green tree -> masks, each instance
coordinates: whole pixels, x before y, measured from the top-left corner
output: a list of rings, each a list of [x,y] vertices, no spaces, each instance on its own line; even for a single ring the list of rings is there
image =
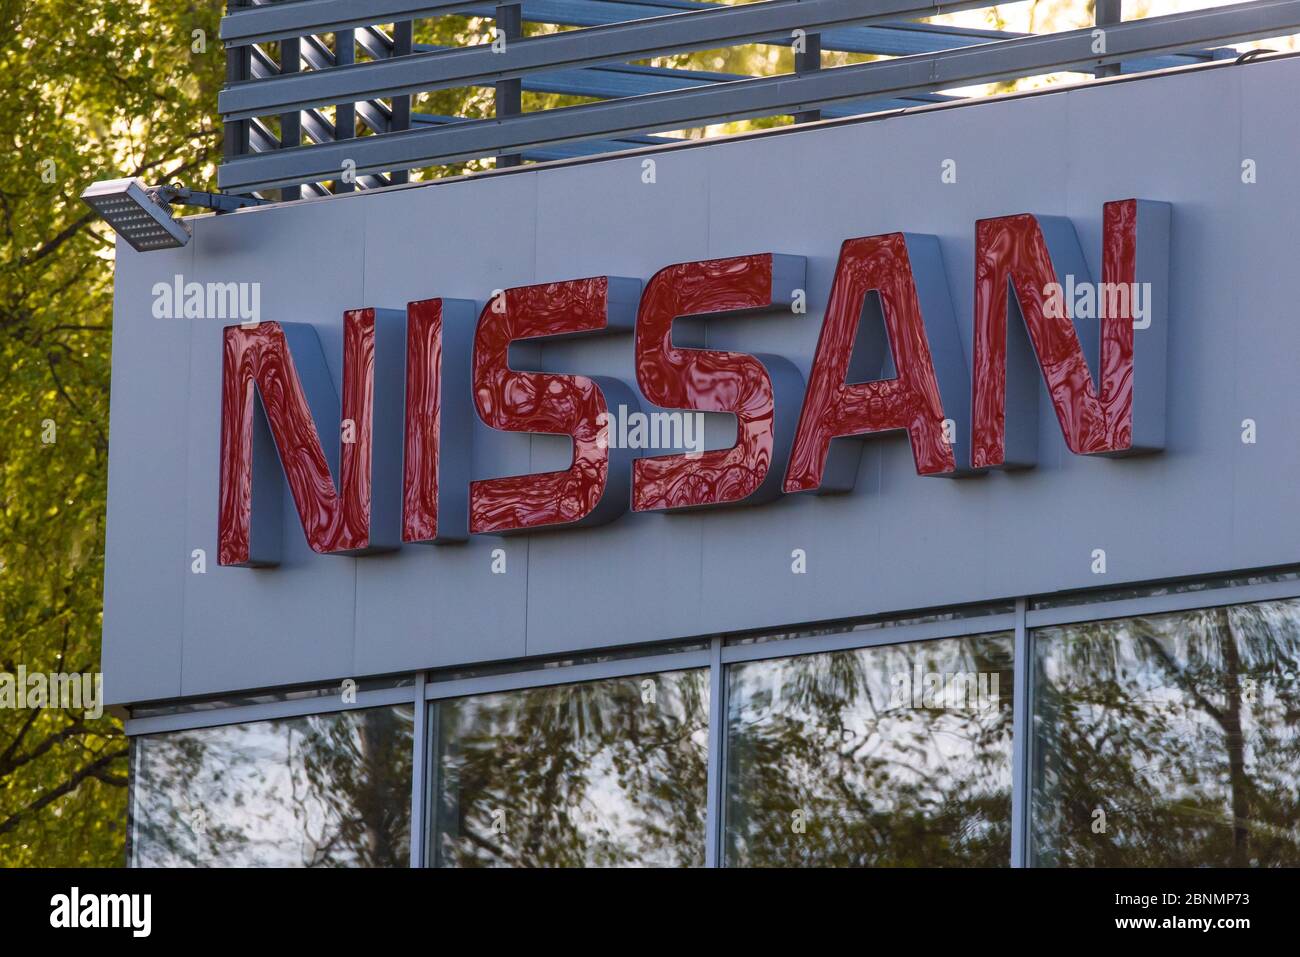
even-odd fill
[[[93,672],[99,670],[112,297],[112,238],[77,197],[85,186],[98,179],[134,174],[151,181],[210,179],[220,134],[212,115],[224,70],[216,33],[218,10],[212,3],[152,3],[130,0],[0,0],[0,63],[6,80],[0,139],[12,145],[0,154],[0,414],[7,430],[0,448],[0,672]],[[112,865],[123,857],[127,747],[118,722],[107,716],[94,721],[72,710],[0,708],[0,863],[8,865]]]

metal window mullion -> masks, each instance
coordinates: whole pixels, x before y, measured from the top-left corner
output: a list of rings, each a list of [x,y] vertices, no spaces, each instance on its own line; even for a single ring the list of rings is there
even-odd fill
[[[726,718],[725,687],[725,674],[722,656],[722,638],[712,639],[709,655],[709,704],[706,787],[705,848],[705,867],[712,868],[723,866],[723,851]]]
[[[425,708],[428,719],[428,738],[425,754],[426,765],[428,772],[427,802],[424,809],[426,828],[424,855],[425,866],[435,868],[440,866],[438,839],[438,811],[440,796],[440,746],[442,714],[437,702],[427,702]]]
[[[134,867],[133,856],[138,843],[137,832],[139,822],[136,813],[136,787],[139,781],[139,742],[128,739],[128,784],[126,789],[127,807],[127,824],[124,837],[124,867]]]
[[[1017,599],[1013,660],[1013,705],[1011,825],[1011,867],[1027,867],[1029,863],[1030,808],[1031,804],[1032,704],[1032,645],[1026,617],[1027,599]]]
[[[424,697],[426,678],[425,673],[421,672],[416,675],[414,690],[414,701],[412,755],[412,783],[410,817],[410,868],[419,868],[424,866],[425,833],[427,800],[425,787],[428,748],[427,741],[429,707]]]

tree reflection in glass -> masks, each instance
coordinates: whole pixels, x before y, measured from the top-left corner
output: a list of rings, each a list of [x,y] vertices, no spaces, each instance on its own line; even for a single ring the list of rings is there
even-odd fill
[[[1010,825],[1013,639],[1008,633],[859,649],[738,664],[728,667],[726,863],[733,866],[1006,866],[1010,859]]]
[[[135,739],[132,808],[132,863],[136,866],[408,866],[413,710],[411,704],[145,736]]]
[[[708,702],[708,674],[701,669],[529,689],[442,701],[433,706],[436,735],[435,823],[430,858],[436,866],[698,866],[704,863]]]
[[[1033,855],[1035,864],[1071,866],[1270,866],[1300,863],[1300,603],[1288,600],[1038,629],[1035,633]]]

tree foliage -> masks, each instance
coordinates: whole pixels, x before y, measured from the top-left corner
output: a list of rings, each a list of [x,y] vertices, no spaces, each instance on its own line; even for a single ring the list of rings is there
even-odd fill
[[[77,197],[94,180],[135,174],[154,182],[208,177],[219,136],[212,114],[224,68],[215,42],[194,53],[194,29],[216,38],[217,8],[208,2],[155,4],[129,0],[4,0],[0,10],[0,61],[6,92],[0,119],[0,140],[12,145],[0,154],[0,400],[7,429],[0,451],[0,672],[95,672],[99,670],[112,300],[112,238]],[[126,746],[119,723],[107,716],[93,721],[72,710],[0,708],[0,863],[8,865],[109,865],[121,862],[125,822]]]

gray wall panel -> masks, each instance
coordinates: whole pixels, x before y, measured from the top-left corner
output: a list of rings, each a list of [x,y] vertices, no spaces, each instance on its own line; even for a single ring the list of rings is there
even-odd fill
[[[1271,549],[1281,563],[1295,560],[1300,544],[1260,533],[1300,511],[1300,401],[1294,385],[1300,352],[1300,328],[1296,307],[1296,233],[1300,226],[1300,186],[1295,175],[1296,144],[1300,142],[1300,118],[1295,110],[1257,110],[1243,112],[1240,119],[1240,145],[1226,174],[1225,191],[1238,194],[1241,214],[1234,226],[1233,241],[1241,277],[1227,292],[1234,297],[1231,352],[1225,351],[1219,361],[1236,366],[1232,371],[1233,391],[1222,396],[1225,462],[1231,462],[1234,485],[1233,556],[1251,556],[1263,548]],[[1265,70],[1240,72],[1243,102],[1272,98],[1275,83],[1288,82],[1291,75],[1268,63]],[[1256,160],[1259,182],[1250,186],[1240,183],[1240,162],[1247,157]],[[1257,443],[1251,446],[1241,443],[1241,421],[1252,417],[1257,423]],[[1229,148],[1238,145],[1225,133]]]
[[[154,284],[191,271],[194,259],[193,246],[139,254],[123,241],[116,251],[108,491],[110,503],[106,531],[103,666],[105,701],[116,702],[171,697],[181,693],[181,637],[184,627],[184,577],[190,574],[190,544],[186,541],[188,361],[192,324],[183,320],[154,319],[152,312]]]

